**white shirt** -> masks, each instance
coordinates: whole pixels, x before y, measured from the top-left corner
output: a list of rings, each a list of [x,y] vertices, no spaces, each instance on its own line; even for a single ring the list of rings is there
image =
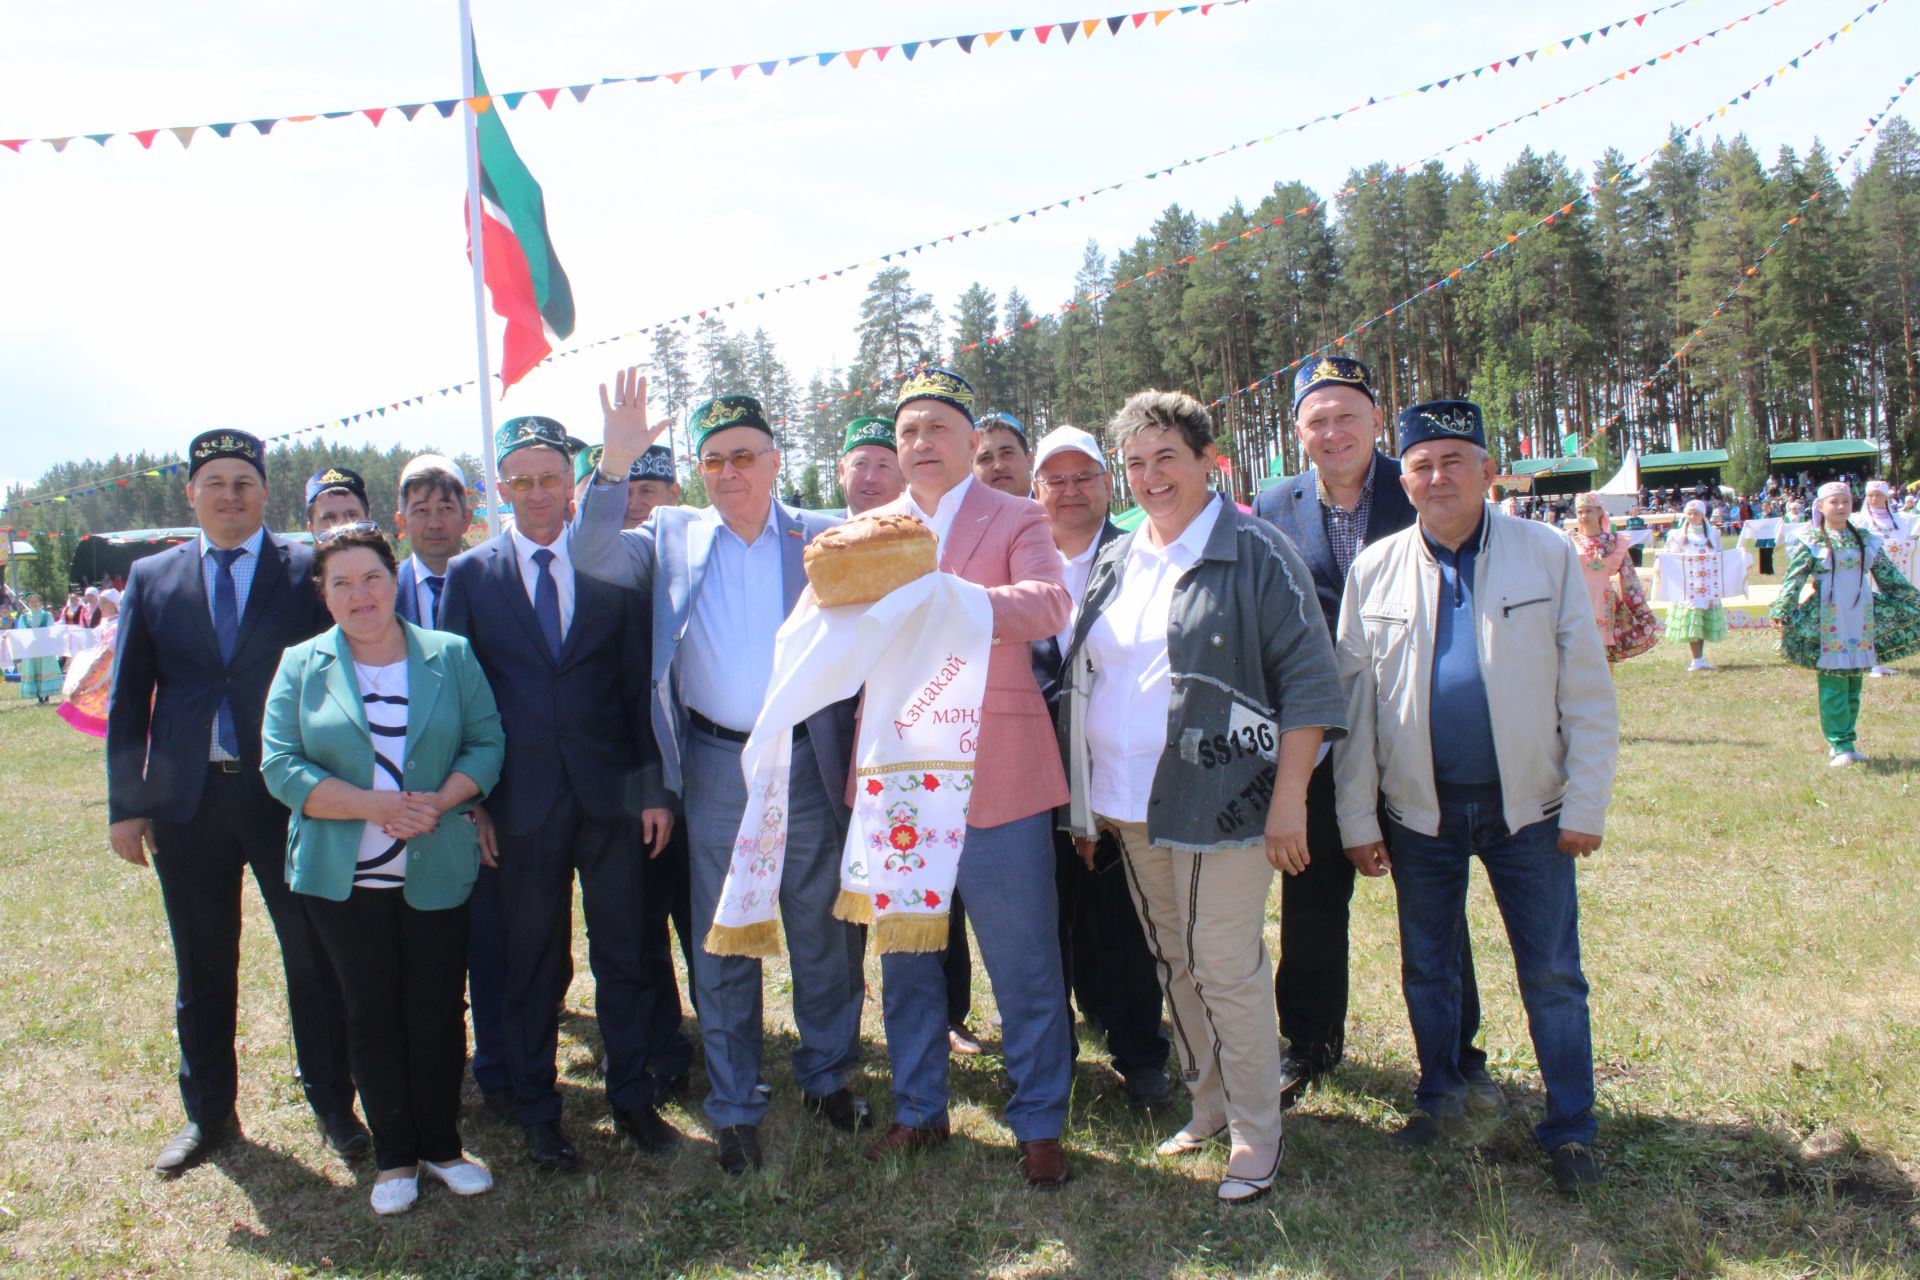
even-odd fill
[[[517,554],[521,578],[531,604],[535,599],[540,566],[534,562],[534,554],[541,549],[553,551],[554,557],[548,568],[556,584],[562,638],[569,632],[575,601],[575,580],[570,558],[571,527],[567,526],[551,545],[544,548],[514,528],[509,531]]]
[[[1120,567],[1118,591],[1088,632],[1087,653],[1094,670],[1094,686],[1088,702],[1085,728],[1092,769],[1089,797],[1093,812],[1119,822],[1146,822],[1152,783],[1166,745],[1171,694],[1168,637],[1172,599],[1177,581],[1199,561],[1221,511],[1221,500],[1215,496],[1174,542],[1164,548],[1153,546],[1143,525]]]
[[[1078,609],[1083,600],[1095,553],[1100,540],[1097,532],[1095,537],[1079,555],[1070,557],[1060,552],[1064,581],[1072,602],[1072,607],[1066,627],[1055,637],[1060,653],[1064,656],[1070,644],[1077,618]]]
[[[935,534],[937,542],[937,555],[944,552],[944,544],[961,504],[974,481],[970,472],[962,481],[951,489],[938,500],[935,511],[930,514],[921,509],[909,488],[903,496],[907,512],[924,522]]]
[[[786,616],[780,531],[772,501],[761,533],[749,545],[728,527],[715,509],[708,508],[702,517],[715,527],[706,571],[692,605],[688,633],[675,654],[683,704],[722,727],[746,733],[753,730],[770,685],[775,637]]]
[[[428,584],[429,577],[441,577],[441,590],[444,590],[444,573],[435,575],[416,552],[410,558],[415,577],[416,589],[416,607],[418,616],[426,621],[421,624],[430,626],[438,616],[439,593]],[[569,613],[563,604],[562,614],[564,635],[564,621]],[[557,578],[559,571],[557,558],[554,569]],[[556,550],[557,557],[563,552]]]

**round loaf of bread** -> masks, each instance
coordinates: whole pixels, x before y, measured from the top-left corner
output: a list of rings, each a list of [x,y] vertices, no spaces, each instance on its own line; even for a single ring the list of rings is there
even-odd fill
[[[937,570],[937,541],[931,529],[913,516],[895,514],[856,518],[817,535],[807,544],[802,561],[820,607],[874,603],[902,586]]]

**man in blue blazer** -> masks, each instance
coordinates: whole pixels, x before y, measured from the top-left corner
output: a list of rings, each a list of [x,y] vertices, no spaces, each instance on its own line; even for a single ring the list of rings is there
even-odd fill
[[[397,574],[395,611],[407,621],[432,628],[437,625],[448,563],[459,552],[471,520],[465,474],[452,459],[425,453],[410,460],[401,471],[395,525],[398,534],[407,538],[412,552]]]
[[[1282,530],[1307,561],[1330,636],[1336,626],[1348,571],[1359,550],[1415,523],[1416,515],[1400,483],[1401,464],[1375,447],[1384,423],[1367,367],[1358,360],[1332,355],[1301,367],[1294,384],[1296,439],[1313,468],[1267,488],[1255,498],[1254,513]],[[1274,980],[1281,1032],[1288,1045],[1282,1064],[1282,1105],[1291,1106],[1315,1079],[1336,1067],[1343,1057],[1349,983],[1349,909],[1357,870],[1345,855],[1336,818],[1331,755],[1316,766],[1308,791],[1308,868],[1298,876],[1282,876],[1281,953]],[[1505,1105],[1485,1066],[1486,1054],[1472,1044],[1479,1031],[1479,1007],[1467,931],[1463,922],[1461,1065],[1475,1110],[1498,1113]]]
[[[747,797],[739,758],[771,682],[774,637],[806,585],[802,554],[807,541],[839,521],[781,504],[772,497],[780,470],[779,451],[758,401],[743,395],[722,396],[699,407],[690,418],[690,436],[714,506],[708,509],[660,508],[639,528],[621,531],[628,467],[666,426],[646,423],[645,381],[635,369],[620,373],[612,401],[602,386],[607,429],[601,466],[583,502],[574,542],[580,571],[644,593],[653,602],[652,719],[668,788],[683,797],[690,842],[694,930],[702,941],[713,919]],[[849,813],[845,801],[853,731],[851,702],[821,710],[796,727],[781,911],[794,983],[793,1010],[800,1041],[791,1059],[807,1108],[848,1133],[870,1124],[869,1105],[845,1087],[855,1057],[863,992],[857,930],[832,916]],[[757,958],[715,955],[697,945],[693,981],[710,1089],[704,1110],[714,1127],[722,1169],[737,1176],[762,1165],[757,1131],[768,1101],[757,1087],[762,1047],[762,966]]]
[[[140,867],[151,861],[159,880],[176,958],[180,1085],[188,1122],[164,1147],[154,1167],[166,1175],[180,1172],[238,1133],[236,1029],[242,878],[250,866],[281,946],[296,1055],[303,1089],[331,1148],[348,1158],[366,1152],[370,1140],[354,1113],[344,1014],[336,982],[284,877],[288,811],[269,795],[260,777],[261,727],[267,691],[285,648],[310,638],[331,623],[310,578],[312,551],[266,532],[265,446],[243,431],[210,431],[189,444],[187,495],[202,534],[132,565],[122,602],[107,726],[109,838],[116,855]]]
[[[499,428],[496,445],[501,492],[514,503],[514,526],[449,563],[440,629],[466,636],[495,693],[506,736],[505,766],[485,805],[481,839],[495,847],[505,968],[501,1010],[514,1116],[526,1129],[532,1161],[542,1169],[571,1169],[579,1157],[560,1125],[562,1103],[557,1088],[558,1013],[571,973],[572,882],[580,878],[599,1026],[607,1051],[606,1089],[618,1130],[648,1151],[670,1150],[679,1137],[658,1114],[663,1084],[648,1073],[657,1000],[674,996],[664,947],[650,954],[634,924],[644,896],[643,839],[656,851],[665,843],[671,819],[644,713],[648,659],[646,601],[574,571],[568,520],[572,511],[571,445],[563,428],[549,418],[522,416]]]

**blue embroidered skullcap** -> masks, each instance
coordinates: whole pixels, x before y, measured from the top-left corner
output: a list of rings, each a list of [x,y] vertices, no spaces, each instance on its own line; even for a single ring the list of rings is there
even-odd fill
[[[1358,390],[1377,403],[1368,366],[1357,360],[1342,356],[1325,356],[1309,365],[1303,365],[1296,375],[1294,382],[1294,408],[1296,412],[1302,401],[1314,391],[1326,386],[1345,386]]]
[[[1401,411],[1397,419],[1399,453],[1404,454],[1410,447],[1433,440],[1458,439],[1485,448],[1483,417],[1480,406],[1468,400],[1439,400],[1420,403]]]

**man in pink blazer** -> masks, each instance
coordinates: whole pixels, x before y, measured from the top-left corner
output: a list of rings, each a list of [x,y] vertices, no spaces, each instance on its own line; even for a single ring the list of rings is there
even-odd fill
[[[1063,629],[1072,604],[1043,509],[1031,499],[1004,494],[974,480],[971,467],[978,440],[973,421],[973,390],[964,378],[933,368],[914,375],[904,387],[895,412],[895,436],[907,494],[870,514],[909,514],[925,522],[939,538],[939,568],[988,589],[995,631],[979,728],[976,771],[956,889],[966,902],[1002,1018],[1003,1052],[1014,1089],[1004,1114],[1019,1144],[1024,1175],[1036,1187],[1066,1182],[1070,1170],[1058,1141],[1067,1113],[1074,1049],[1056,935],[1058,926],[1051,832],[1054,808],[1067,800],[1067,788],[1050,716],[1032,673],[1030,645]],[[896,1111],[893,1126],[868,1152],[869,1159],[937,1144],[949,1135],[947,1002],[941,951],[883,955],[883,1008]]]

